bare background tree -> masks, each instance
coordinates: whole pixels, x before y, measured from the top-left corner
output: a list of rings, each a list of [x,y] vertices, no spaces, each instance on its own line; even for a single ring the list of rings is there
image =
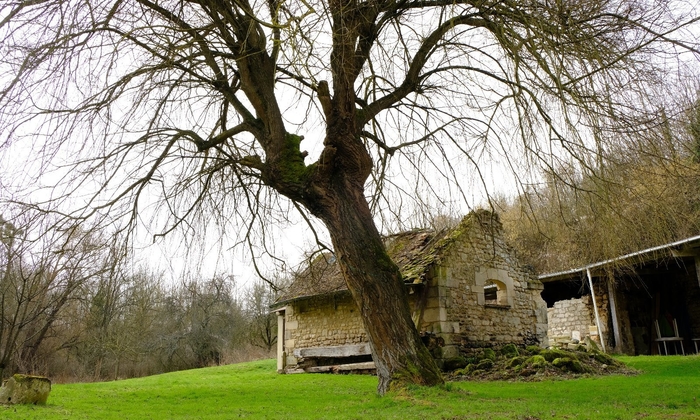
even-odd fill
[[[267,307],[260,306],[270,301],[269,288],[238,289],[230,276],[216,276],[210,279],[192,278],[180,282],[164,281],[162,276],[139,270],[134,273],[103,244],[96,242],[94,233],[82,239],[85,245],[74,237],[68,239],[75,249],[68,251],[64,240],[47,249],[27,245],[26,235],[5,223],[4,234],[12,234],[11,262],[0,283],[0,335],[2,345],[0,356],[3,378],[19,371],[47,375],[58,381],[117,379],[272,357],[271,348],[276,340],[276,319],[269,316]]]
[[[56,381],[116,379],[272,357],[271,348],[276,340],[276,317],[269,315],[269,304],[274,298],[274,292],[267,283],[247,288],[239,287],[231,275],[215,275],[209,278],[189,277],[170,279],[135,265],[120,246],[124,241],[86,223],[80,225],[60,223],[63,219],[31,210],[18,211],[16,206],[8,212],[17,216],[0,219],[0,380],[18,372],[48,375]]]
[[[347,283],[364,320],[378,372],[380,393],[403,383],[438,384],[443,379],[412,324],[399,271],[387,255],[374,217],[398,217],[422,200],[447,206],[484,200],[472,188],[510,182],[523,187],[545,167],[555,176],[572,164],[589,174],[601,168],[611,147],[631,147],[662,117],[663,103],[675,79],[684,78],[698,59],[697,6],[694,2],[642,0],[566,1],[545,0],[385,1],[266,1],[144,0],[64,2],[51,1],[4,3],[0,16],[1,64],[0,113],[8,158],[24,162],[5,183],[6,195],[43,207],[43,199],[77,221],[108,213],[112,222],[126,228],[146,225],[156,237],[180,228],[185,237],[203,236],[214,223],[240,243],[265,245],[266,224],[294,209],[325,226]],[[30,179],[52,192],[20,196],[21,185]],[[506,166],[511,175],[498,174]]]
[[[269,353],[274,349],[277,342],[277,314],[270,311],[270,306],[275,302],[276,294],[272,286],[265,282],[259,282],[254,284],[247,292],[245,304],[246,310],[246,317],[249,321],[248,334],[251,343],[264,349]]]
[[[45,217],[24,215],[22,224],[14,223],[0,218],[2,251],[2,276],[0,280],[0,377],[6,376],[6,370],[34,371],[42,365],[46,349],[45,342],[54,338],[55,331],[65,307],[69,306],[79,296],[79,292],[97,277],[110,270],[110,265],[119,262],[119,256],[111,252],[113,248],[93,231],[74,226],[50,225]]]
[[[502,219],[511,243],[515,245],[521,255],[540,273],[559,271],[614,258],[618,256],[700,234],[700,162],[697,157],[700,134],[698,127],[698,101],[695,95],[678,109],[686,111],[670,117],[660,118],[656,129],[649,132],[643,142],[634,148],[627,148],[622,145],[608,149],[604,160],[590,172],[576,164],[546,172],[542,182],[514,198],[498,200],[498,207],[503,211]]]

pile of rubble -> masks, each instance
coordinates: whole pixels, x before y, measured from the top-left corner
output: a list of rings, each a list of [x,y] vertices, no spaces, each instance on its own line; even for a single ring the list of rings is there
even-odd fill
[[[636,374],[636,371],[610,356],[600,351],[594,343],[589,341],[588,344],[580,344],[574,348],[570,348],[566,350],[555,347],[544,349],[534,346],[519,348],[513,345],[506,345],[498,351],[486,349],[479,356],[461,360],[453,360],[445,366],[450,368],[451,380],[535,380],[616,374]]]

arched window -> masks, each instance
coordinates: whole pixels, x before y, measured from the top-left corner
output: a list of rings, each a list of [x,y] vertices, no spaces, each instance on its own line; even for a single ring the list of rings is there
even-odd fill
[[[485,304],[504,305],[509,305],[508,296],[508,291],[506,285],[502,282],[494,279],[490,279],[485,282],[484,288],[484,296]]]
[[[493,268],[480,267],[476,269],[475,277],[475,281],[477,289],[477,303],[481,305],[493,305],[501,307],[513,307],[513,281],[505,270]]]

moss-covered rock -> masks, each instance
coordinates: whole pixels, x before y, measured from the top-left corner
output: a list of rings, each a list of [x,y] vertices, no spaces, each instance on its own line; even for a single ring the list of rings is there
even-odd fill
[[[495,361],[496,359],[496,355],[493,349],[488,348],[484,348],[482,352],[481,357],[482,361],[484,359],[488,359],[492,361]]]
[[[51,381],[46,377],[27,375],[15,374],[4,382],[2,387],[0,387],[0,403],[5,404],[34,404],[45,405],[51,389]]]
[[[588,349],[585,345],[581,344],[579,344],[572,350],[579,352],[587,352],[588,350]]]
[[[517,347],[513,344],[507,344],[501,348],[500,353],[504,356],[508,358],[512,358],[520,355]]]
[[[530,345],[525,348],[526,353],[530,354],[531,355],[535,355],[540,354],[540,353],[543,349],[538,346],[534,345]]]
[[[591,351],[596,351],[600,352],[600,348],[599,348],[598,344],[589,337],[586,337],[584,340],[585,346]]]
[[[455,357],[453,358],[445,359],[443,363],[443,369],[446,371],[452,371],[458,369],[462,369],[468,365],[467,360],[463,357]]]
[[[522,377],[528,377],[536,374],[537,372],[537,370],[532,368],[523,368],[518,371],[518,375]]]
[[[617,361],[607,354],[594,350],[590,350],[589,353],[590,357],[594,359],[598,362],[602,364],[610,365],[614,365],[618,362]]]
[[[492,352],[484,351],[477,356],[466,357],[467,367],[457,370],[450,376],[468,378],[472,380],[511,380],[515,379],[528,381],[552,378],[571,378],[585,375],[634,374],[634,369],[630,369],[621,362],[603,353],[592,351],[570,351],[558,349],[547,350],[534,346],[526,349],[518,348],[520,355],[513,357],[506,357],[501,350],[497,351],[494,360],[483,356],[490,356]],[[530,351],[537,353],[531,355]]]
[[[509,360],[507,366],[511,368],[516,368],[514,367],[520,366],[524,364],[528,358],[527,356],[516,356]]]
[[[573,359],[577,358],[574,353],[559,349],[555,348],[552,348],[544,350],[539,354],[542,356],[549,362],[553,362],[555,359],[568,357]]]
[[[469,376],[475,369],[476,364],[468,364],[467,366],[462,369],[459,369],[454,372],[455,375],[462,376]]]
[[[552,361],[552,365],[560,369],[576,373],[583,373],[584,371],[583,366],[579,360],[568,357],[563,357],[561,358],[557,358]]]
[[[546,367],[548,363],[546,359],[541,355],[534,355],[527,359],[525,363],[526,366],[536,369],[538,369]]]
[[[490,370],[494,365],[494,361],[490,359],[483,359],[483,360],[479,362],[475,367],[479,370]]]

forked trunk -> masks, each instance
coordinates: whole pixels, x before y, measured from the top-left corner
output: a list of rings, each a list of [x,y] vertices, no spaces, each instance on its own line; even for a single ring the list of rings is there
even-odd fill
[[[406,291],[397,265],[390,259],[372,218],[367,202],[361,191],[352,192],[346,189],[341,191],[335,191],[332,208],[325,208],[321,217],[329,230],[338,260],[347,285],[358,307],[368,336],[379,381],[378,390],[380,394],[406,383],[428,385],[435,385],[443,383],[442,375],[434,360],[421,340],[411,318]]]

